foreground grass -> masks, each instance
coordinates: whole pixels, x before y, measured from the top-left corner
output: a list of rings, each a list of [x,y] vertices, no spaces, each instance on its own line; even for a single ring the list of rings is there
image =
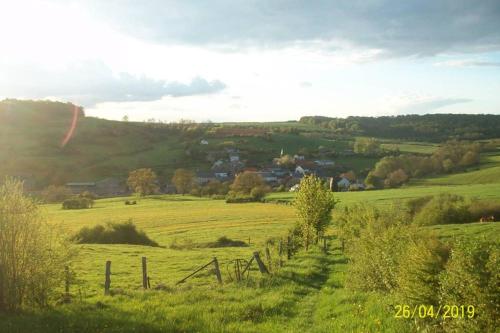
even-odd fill
[[[221,287],[215,284],[189,289],[182,288],[163,291],[134,292],[130,291],[111,297],[97,296],[74,304],[57,306],[53,309],[16,315],[0,316],[0,331],[5,332],[256,332],[323,332],[360,331],[411,332],[410,323],[395,319],[389,301],[379,295],[358,293],[342,288],[345,280],[346,259],[337,249],[331,248],[328,255],[317,249],[300,254],[272,276],[261,278],[256,274],[249,282],[225,284]]]

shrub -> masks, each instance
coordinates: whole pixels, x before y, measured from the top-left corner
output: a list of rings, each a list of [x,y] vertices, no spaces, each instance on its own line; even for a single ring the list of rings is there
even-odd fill
[[[430,196],[425,196],[412,199],[408,200],[406,204],[409,214],[413,217],[430,201],[433,199],[433,195],[428,195]]]
[[[446,266],[446,271],[440,276],[441,290],[441,304],[474,305],[475,309],[475,318],[464,320],[450,320],[444,321],[444,327],[446,331],[457,332],[493,332],[499,327],[500,309],[500,295],[499,291],[500,277],[500,248],[498,244],[492,244],[469,241],[456,244],[451,253],[451,258]]]
[[[105,226],[101,225],[97,225],[91,228],[87,227],[83,228],[72,238],[79,243],[100,244],[131,244],[136,245],[159,246],[156,242],[152,240],[142,231],[138,230],[131,220],[124,223],[109,223]]]
[[[471,221],[471,215],[468,209],[468,204],[462,196],[447,194],[441,194],[434,197],[425,204],[422,207],[416,214],[414,218],[415,224],[423,226],[426,225],[449,224],[456,223],[465,223]]]
[[[445,269],[445,265],[450,255],[450,248],[435,238],[429,235],[423,235],[423,237],[415,239],[414,242],[409,243],[401,259],[401,263],[397,281],[399,290],[398,292],[404,302],[414,305],[425,304],[437,306],[440,301],[438,290],[439,290],[439,274]]]
[[[400,258],[403,254],[407,243],[411,241],[411,234],[407,229],[408,227],[398,223],[388,227],[384,227],[375,223],[370,223],[366,228],[362,230],[360,236],[346,252],[351,262],[348,268],[348,276],[350,277],[347,283],[352,288],[361,290],[391,292],[398,286],[397,280],[398,272],[400,265]]]
[[[61,285],[64,275],[64,267],[69,264],[72,253],[68,243],[59,235],[63,234],[54,231],[54,227],[46,224],[37,206],[33,200],[23,196],[22,183],[8,178],[0,188],[0,310],[16,310],[24,306],[34,305],[45,306],[56,296],[56,288]]]
[[[353,288],[362,290],[393,291],[397,286],[397,276],[400,264],[400,258],[403,254],[407,245],[417,233],[409,223],[408,215],[396,206],[381,210],[365,205],[358,205],[344,211],[339,219],[342,221],[337,225],[340,230],[339,238],[346,240],[346,253],[351,262],[348,268],[349,279],[348,285]]]
[[[257,201],[260,201],[265,195],[271,191],[269,187],[264,185],[260,185],[251,189],[250,196],[253,198]]]
[[[226,199],[226,203],[246,203],[253,202],[257,201],[251,196],[247,195],[228,195]]]
[[[468,209],[471,216],[471,221],[479,221],[482,217],[486,216],[488,217],[493,216],[496,221],[500,220],[500,202],[491,200],[486,200],[484,201],[476,201],[472,202]]]
[[[92,207],[93,205],[93,200],[91,199],[80,197],[72,197],[74,198],[67,199],[63,202],[62,207],[62,208],[67,210],[72,209],[88,209]]]
[[[214,242],[210,242],[200,245],[199,247],[213,248],[228,247],[246,247],[249,245],[243,241],[237,240],[233,240],[224,236],[223,236],[219,238]]]

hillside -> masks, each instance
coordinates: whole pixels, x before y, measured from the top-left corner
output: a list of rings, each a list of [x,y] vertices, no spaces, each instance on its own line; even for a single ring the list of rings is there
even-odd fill
[[[175,169],[181,167],[197,171],[208,170],[217,158],[227,158],[225,150],[229,148],[238,149],[246,166],[266,166],[283,151],[286,154],[305,154],[313,158],[326,158],[335,159],[337,172],[352,170],[361,175],[373,167],[379,157],[370,157],[349,153],[357,135],[374,135],[370,130],[359,130],[345,133],[326,126],[320,121],[311,122],[304,118],[298,122],[199,124],[188,122],[169,124],[154,122],[140,123],[113,121],[84,116],[83,110],[79,110],[79,118],[73,135],[66,145],[62,146],[63,139],[71,127],[74,105],[67,103],[36,101],[3,100],[0,104],[0,176],[9,175],[21,176],[28,180],[34,189],[40,189],[50,184],[61,184],[78,181],[94,181],[108,177],[125,178],[129,171],[142,167],[152,167],[159,175],[162,183],[167,183]],[[403,153],[429,154],[436,148],[436,144],[393,139],[382,139],[382,148],[388,151],[396,150]],[[415,119],[428,122],[428,117],[398,118],[398,124],[407,122],[408,126],[412,125]],[[466,116],[470,124],[483,125],[485,116]],[[496,123],[496,115],[490,121],[484,136],[490,136]],[[448,121],[454,121],[456,117],[449,114]],[[199,143],[204,139],[208,142],[205,146]],[[374,123],[381,123],[377,118],[373,118]],[[459,175],[454,182],[461,183]],[[384,136],[383,131],[375,135]]]

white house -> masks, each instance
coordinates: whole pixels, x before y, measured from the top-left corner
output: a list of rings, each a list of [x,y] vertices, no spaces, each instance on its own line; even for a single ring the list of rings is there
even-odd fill
[[[315,160],[314,162],[316,165],[325,167],[330,166],[334,166],[335,164],[335,162],[330,160]]]
[[[337,184],[339,189],[342,189],[347,190],[349,187],[351,183],[347,178],[343,177],[337,182]]]
[[[233,154],[235,153],[229,155],[229,159],[231,163],[238,162],[239,162],[240,159],[238,154]]]
[[[218,160],[214,162],[211,168],[214,169],[215,169],[222,166],[224,163],[224,161],[222,160]]]
[[[202,139],[200,142],[201,145],[208,145],[208,141],[206,139]]]
[[[305,156],[301,155],[297,155],[297,154],[293,156],[294,160],[297,161],[301,161],[305,160]]]
[[[301,166],[297,166],[295,169],[295,173],[297,174],[306,175],[309,171],[309,170]]]

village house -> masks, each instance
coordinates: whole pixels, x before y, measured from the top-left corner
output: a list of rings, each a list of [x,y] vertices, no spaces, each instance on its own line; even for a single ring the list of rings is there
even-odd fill
[[[202,139],[200,142],[201,145],[208,145],[209,143],[206,139]]]
[[[274,174],[271,172],[263,171],[259,171],[255,173],[259,175],[260,175],[266,183],[275,183],[278,181],[278,177]]]
[[[335,162],[331,160],[315,160],[314,162],[317,166],[324,167],[331,167],[335,165]]]
[[[240,161],[240,157],[239,154],[235,153],[231,153],[230,155],[229,153],[229,161],[232,163],[238,162]]]
[[[118,196],[128,194],[129,192],[125,183],[125,182],[119,179],[110,177],[111,178],[106,178],[96,182],[70,182],[65,184],[66,187],[70,189],[73,194],[79,194],[87,191],[102,197]]]
[[[346,191],[348,190],[351,183],[346,177],[340,177],[342,178],[338,181],[337,182],[338,189],[342,191]]]
[[[213,172],[209,172],[201,171],[196,173],[195,181],[197,184],[202,186],[203,185],[207,184],[209,181],[216,180],[216,177],[214,173]]]
[[[94,193],[96,188],[96,183],[94,182],[70,182],[65,184],[66,187],[70,189],[73,194],[78,194],[82,193],[86,191]]]
[[[297,155],[297,154],[293,156],[294,160],[297,161],[303,161],[305,160],[305,156],[301,155]]]

